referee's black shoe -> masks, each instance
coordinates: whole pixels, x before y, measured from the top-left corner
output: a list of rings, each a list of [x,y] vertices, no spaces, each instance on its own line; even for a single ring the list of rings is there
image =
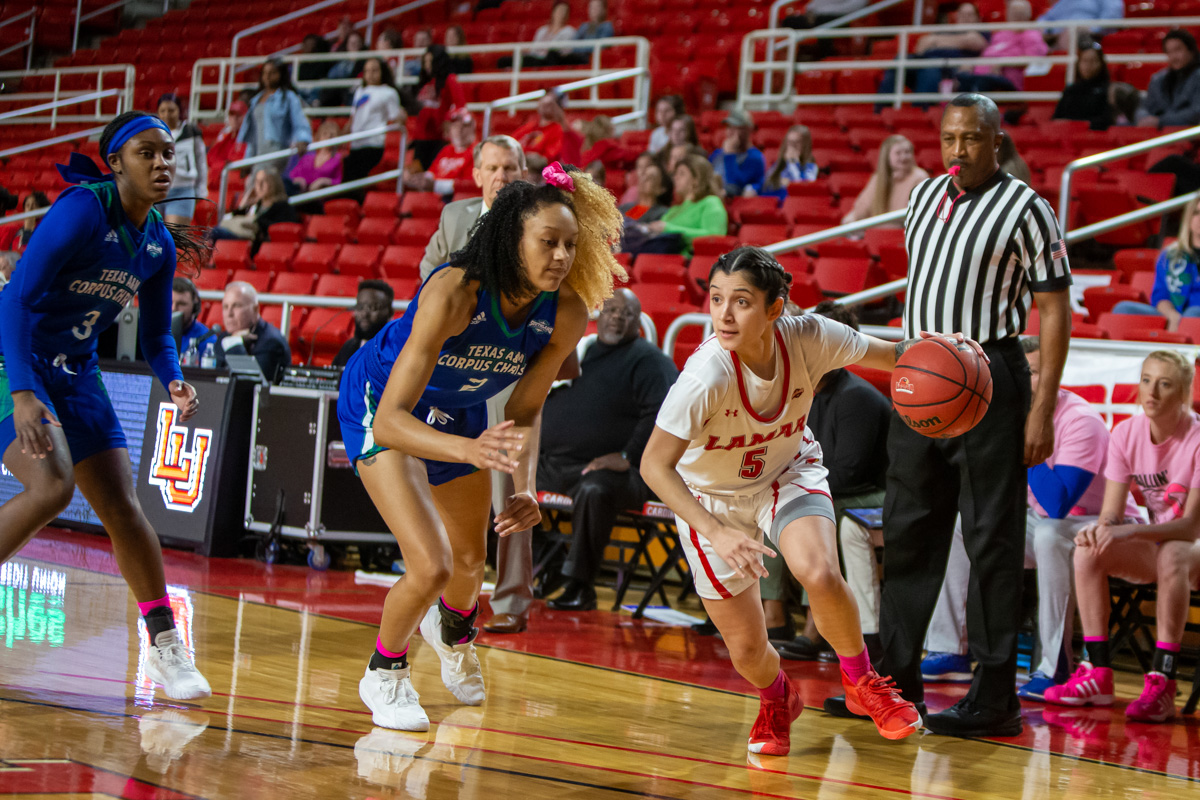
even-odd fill
[[[823,704],[823,710],[832,716],[844,718],[865,720],[871,722],[871,716],[855,714],[848,709],[844,695],[827,698]],[[927,715],[927,709],[924,702],[918,702],[913,705],[924,720]]]
[[[1019,707],[1010,711],[999,711],[984,709],[965,698],[948,709],[925,717],[925,725],[933,734],[961,737],[1011,737],[1019,735],[1023,728],[1021,715]]]

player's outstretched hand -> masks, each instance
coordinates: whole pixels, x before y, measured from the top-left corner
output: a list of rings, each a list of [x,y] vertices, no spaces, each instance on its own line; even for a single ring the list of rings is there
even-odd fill
[[[493,469],[512,474],[518,465],[517,459],[523,447],[524,434],[513,429],[515,423],[511,420],[506,420],[486,430],[478,437],[471,441],[464,461],[473,465],[480,469]]]
[[[773,558],[776,554],[774,550],[748,536],[742,531],[726,526],[721,526],[706,535],[719,557],[735,570],[739,577],[751,577],[758,578],[765,577],[769,574],[758,556],[762,554]]]
[[[174,381],[170,384],[169,391],[172,400],[180,411],[179,422],[185,422],[197,412],[199,403],[195,387],[183,381]]]
[[[516,494],[509,497],[503,511],[494,518],[495,528],[498,535],[505,536],[517,532],[527,530],[537,525],[541,519],[540,507],[535,497],[530,492]]]
[[[19,391],[12,394],[14,407],[13,412],[13,423],[17,440],[20,444],[22,453],[37,459],[45,458],[46,454],[53,450],[53,441],[43,421],[61,428],[61,424],[47,406],[31,391]]]
[[[950,334],[946,334],[924,331],[920,331],[920,338],[929,339],[941,337],[945,338],[955,343],[965,343],[969,345],[985,363],[990,363],[990,359],[985,353],[982,347],[979,343],[960,332]]]

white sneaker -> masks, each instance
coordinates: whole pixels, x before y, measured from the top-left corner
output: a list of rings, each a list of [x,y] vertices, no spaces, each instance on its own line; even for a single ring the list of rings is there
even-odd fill
[[[418,761],[415,756],[421,748],[429,745],[427,740],[377,726],[356,742],[354,751],[357,762],[359,776],[375,784],[400,789],[406,788],[405,776]]]
[[[425,641],[433,647],[441,661],[441,675],[444,684],[461,703],[473,706],[481,705],[485,698],[485,688],[480,666],[473,643],[478,631],[473,631],[469,640],[462,644],[448,645],[443,642],[440,610],[437,604],[430,608],[420,624],[420,631]]]
[[[145,667],[147,676],[158,685],[162,686],[168,696],[177,700],[190,700],[210,697],[212,693],[210,685],[196,667],[191,654],[181,642],[175,629],[171,629],[158,634],[153,645],[149,647]]]
[[[186,745],[206,729],[209,723],[208,715],[194,712],[190,713],[172,709],[146,713],[139,719],[139,730],[141,738],[141,750],[147,755],[147,765],[161,774],[165,774],[171,763],[181,756]]]
[[[374,724],[383,728],[410,731],[429,731],[429,719],[419,702],[420,698],[411,683],[410,668],[386,670],[373,670],[368,667],[359,685],[359,696],[371,711]]]

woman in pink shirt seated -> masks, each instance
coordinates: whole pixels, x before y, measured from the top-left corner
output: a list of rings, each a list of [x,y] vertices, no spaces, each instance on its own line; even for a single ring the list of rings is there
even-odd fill
[[[342,183],[342,157],[338,148],[329,147],[311,149],[297,159],[287,175],[300,192],[313,191]],[[339,132],[337,124],[328,119],[318,127],[314,137],[316,143],[336,137]]]
[[[1026,66],[979,65],[957,75],[956,91],[965,92],[970,91],[977,92],[1018,91],[1022,89]],[[1046,56],[1050,52],[1040,29],[1002,30],[993,33],[987,47],[980,54],[981,58]],[[1009,0],[1006,9],[1006,18],[1009,23],[1027,22],[1032,19],[1032,6],[1028,0]]]
[[[1152,352],[1143,363],[1138,399],[1144,413],[1119,423],[1112,432],[1105,474],[1107,482],[1099,521],[1084,528],[1076,537],[1075,563],[1077,596],[1084,632],[1086,659],[1066,684],[1045,690],[1046,702],[1074,706],[1111,706],[1114,696],[1110,646],[1108,639],[1110,600],[1108,579],[1111,575],[1138,584],[1157,584],[1157,645],[1141,696],[1126,706],[1127,719],[1142,722],[1165,722],[1175,716],[1176,664],[1188,614],[1190,591],[1200,585],[1200,417],[1191,408],[1194,364],[1175,351]],[[1151,520],[1149,524],[1122,524],[1131,482],[1141,489]]]

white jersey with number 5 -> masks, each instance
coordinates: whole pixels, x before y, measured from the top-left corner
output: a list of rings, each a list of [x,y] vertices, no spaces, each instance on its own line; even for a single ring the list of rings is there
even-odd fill
[[[784,316],[775,322],[776,374],[771,380],[762,380],[742,364],[734,352],[724,350],[714,336],[707,340],[694,352],[662,405],[655,424],[667,433],[690,442],[676,470],[695,491],[720,495],[752,495],[770,486],[795,460],[805,439],[813,438],[806,425],[816,385],[826,372],[859,361],[867,351],[867,338],[847,326],[814,314]]]

